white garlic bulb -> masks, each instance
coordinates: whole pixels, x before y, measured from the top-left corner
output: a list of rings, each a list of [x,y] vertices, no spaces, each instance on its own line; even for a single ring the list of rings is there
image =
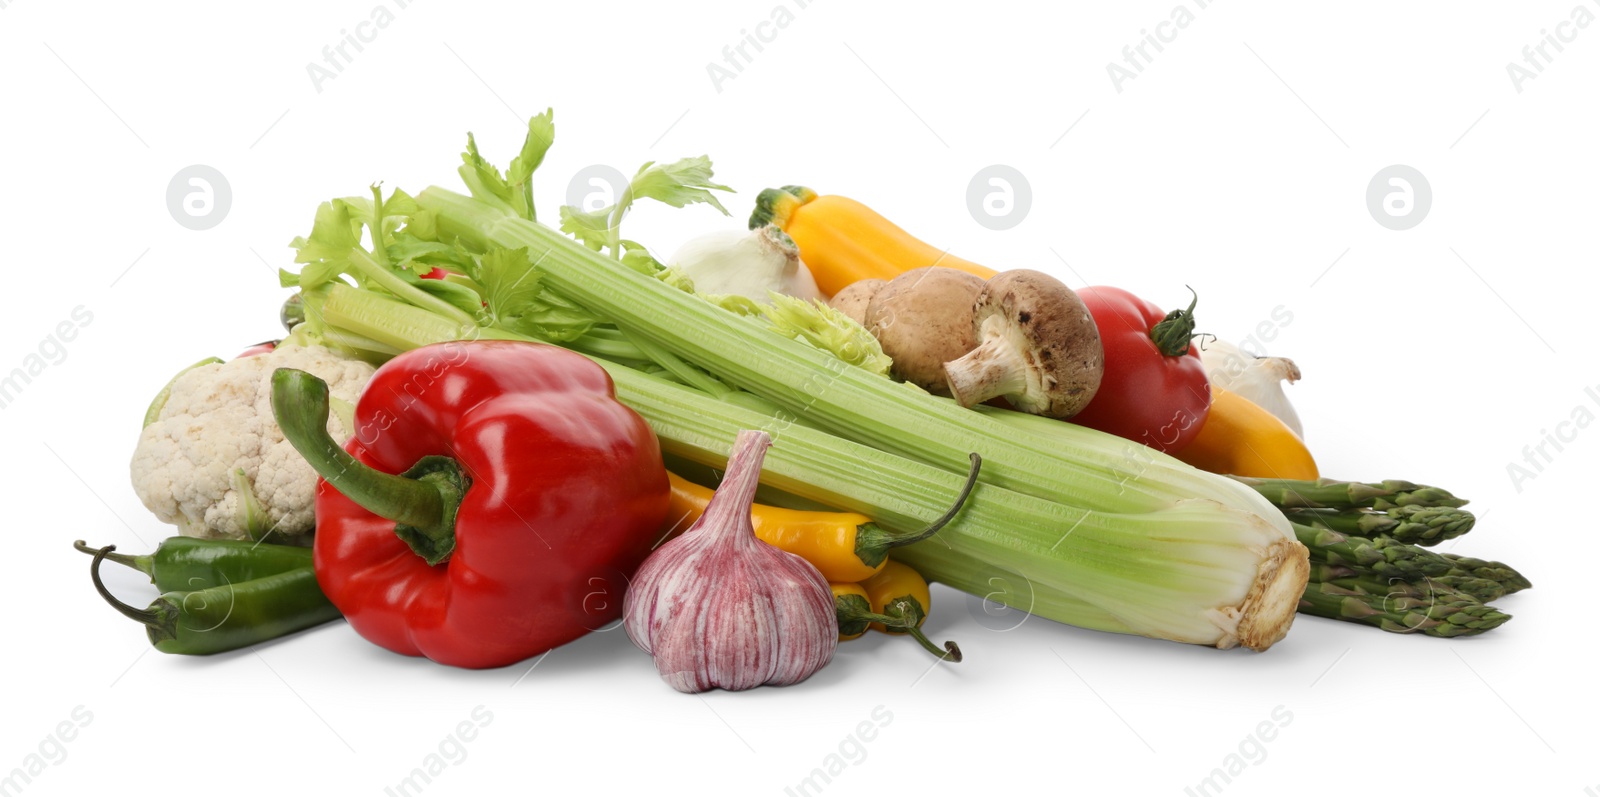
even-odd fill
[[[807,300],[826,300],[800,256],[794,241],[777,226],[767,225],[754,230],[735,230],[706,233],[683,244],[672,256],[669,265],[690,279],[697,293],[715,295],[738,295],[761,304],[771,303],[770,291]]]
[[[1301,372],[1293,360],[1282,357],[1258,357],[1222,340],[1209,338],[1200,344],[1202,361],[1210,384],[1239,395],[1260,406],[1278,418],[1303,440],[1304,436],[1301,421],[1283,389],[1283,382],[1293,383],[1301,378]]]

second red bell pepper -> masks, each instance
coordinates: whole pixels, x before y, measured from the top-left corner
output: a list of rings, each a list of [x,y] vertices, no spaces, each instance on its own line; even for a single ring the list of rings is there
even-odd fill
[[[542,344],[488,341],[436,344],[399,355],[377,371],[355,408],[356,433],[343,449],[327,434],[327,385],[305,372],[283,369],[273,375],[273,407],[286,437],[323,478],[316,502],[315,569],[319,585],[358,633],[384,648],[460,667],[483,668],[509,665],[568,642],[619,617],[627,583],[659,535],[670,495],[656,435],[634,411],[616,401],[610,377],[594,362],[570,351]]]

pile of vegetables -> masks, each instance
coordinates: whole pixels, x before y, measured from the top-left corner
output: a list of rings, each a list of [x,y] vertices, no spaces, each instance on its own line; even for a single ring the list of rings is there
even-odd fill
[[[1217,647],[1264,650],[1285,637],[1297,612],[1435,636],[1482,634],[1509,618],[1486,603],[1530,584],[1507,565],[1428,551],[1474,524],[1450,492],[1407,482],[1322,481],[1278,381],[1300,378],[1292,361],[1251,362],[1196,335],[1196,299],[1172,312],[1116,287],[1072,289],[1040,271],[994,271],[932,249],[858,202],[794,186],[760,192],[746,230],[720,229],[688,242],[664,264],[620,228],[641,200],[724,209],[708,157],[642,165],[613,207],[562,208],[556,228],[537,221],[532,181],[556,133],[549,112],[532,118],[524,145],[503,172],[483,157],[470,133],[459,170],[467,193],[434,186],[416,194],[380,188],[318,206],[310,233],[293,241],[298,272],[283,271],[285,341],[269,354],[201,365],[180,375],[157,401],[133,465],[142,500],[186,536],[141,559],[83,545],[97,590],[168,652],[213,653],[344,616],[359,635],[390,650],[463,667],[498,667],[538,655],[619,618],[670,686],[685,691],[796,683],[830,662],[837,644],[873,630],[910,637],[943,661],[961,661],[961,647],[928,639],[929,579],[1074,626]],[[110,595],[97,574],[106,558],[148,571],[164,595],[143,611]],[[995,591],[996,580],[1026,584],[1025,591]],[[311,536],[312,552],[282,545]],[[225,599],[247,611],[216,614]]]

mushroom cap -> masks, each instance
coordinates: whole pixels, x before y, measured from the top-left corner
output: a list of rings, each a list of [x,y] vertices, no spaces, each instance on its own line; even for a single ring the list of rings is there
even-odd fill
[[[989,279],[973,303],[973,326],[982,347],[1005,345],[1026,365],[1026,386],[1021,392],[1005,394],[1006,399],[1021,411],[1068,419],[1089,404],[1097,391],[1104,371],[1104,353],[1096,322],[1076,293],[1054,277],[1034,270],[1010,270]]]
[[[904,272],[879,289],[867,308],[865,326],[877,337],[884,351],[893,361],[892,375],[938,395],[950,395],[943,369],[944,363],[962,356],[977,346],[972,314],[975,298],[983,288],[985,280],[973,274],[949,268],[930,266]]]
[[[846,286],[829,300],[829,305],[861,325],[866,326],[866,316],[868,308],[876,295],[888,282],[882,279],[872,278],[856,281]]]

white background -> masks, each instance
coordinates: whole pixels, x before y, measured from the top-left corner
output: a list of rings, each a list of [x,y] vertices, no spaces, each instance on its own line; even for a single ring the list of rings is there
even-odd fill
[[[80,304],[94,315],[66,352],[1,411],[6,515],[4,698],[0,775],[23,763],[80,704],[93,717],[24,793],[182,792],[379,794],[396,785],[481,705],[494,718],[424,793],[786,793],[881,705],[893,718],[823,793],[917,791],[1184,794],[1280,708],[1293,716],[1224,794],[1346,793],[1358,789],[1576,795],[1600,790],[1594,722],[1593,500],[1600,430],[1584,429],[1518,490],[1506,468],[1581,406],[1600,416],[1595,348],[1598,25],[1582,30],[1519,93],[1505,67],[1571,15],[1577,1],[1312,5],[1222,0],[1205,9],[1119,93],[1106,71],[1180,0],[1110,4],[812,4],[718,91],[706,69],[779,3],[413,3],[319,90],[306,72],[381,0],[304,3],[81,3],[0,1],[0,214],[8,238],[0,372],[16,367]],[[557,141],[537,180],[540,215],[550,219],[579,168],[709,153],[736,194],[728,221],[707,208],[640,207],[627,227],[663,255],[699,231],[739,224],[760,188],[796,182],[861,199],[939,247],[992,266],[1042,268],[1074,285],[1114,283],[1171,306],[1198,290],[1200,329],[1242,342],[1280,306],[1293,314],[1265,349],[1297,359],[1307,376],[1292,391],[1325,474],[1350,478],[1400,477],[1440,484],[1472,499],[1484,522],[1448,548],[1517,564],[1538,587],[1500,602],[1517,619],[1485,637],[1461,641],[1413,638],[1307,617],[1271,652],[1220,651],[1078,630],[1035,618],[1004,634],[979,625],[959,593],[937,589],[930,633],[961,641],[967,662],[933,669],[919,648],[878,635],[845,646],[824,672],[797,687],[690,697],[670,691],[618,630],[555,650],[537,666],[469,673],[384,653],[339,623],[250,651],[196,660],[149,653],[140,629],[98,601],[72,538],[144,551],[170,532],[139,506],[126,469],[146,401],[181,365],[278,335],[275,273],[318,202],[384,180],[390,186],[450,185],[467,129],[502,166],[520,141],[526,115],[556,107]],[[1433,187],[1431,213],[1409,232],[1379,227],[1363,199],[1371,176],[1395,162],[1418,168]],[[224,222],[202,233],[175,224],[164,201],[168,180],[190,163],[220,169],[234,194]],[[1026,219],[1008,232],[980,227],[965,206],[968,180],[990,163],[1020,169],[1033,189]],[[112,585],[136,603],[148,597],[133,577]]]

